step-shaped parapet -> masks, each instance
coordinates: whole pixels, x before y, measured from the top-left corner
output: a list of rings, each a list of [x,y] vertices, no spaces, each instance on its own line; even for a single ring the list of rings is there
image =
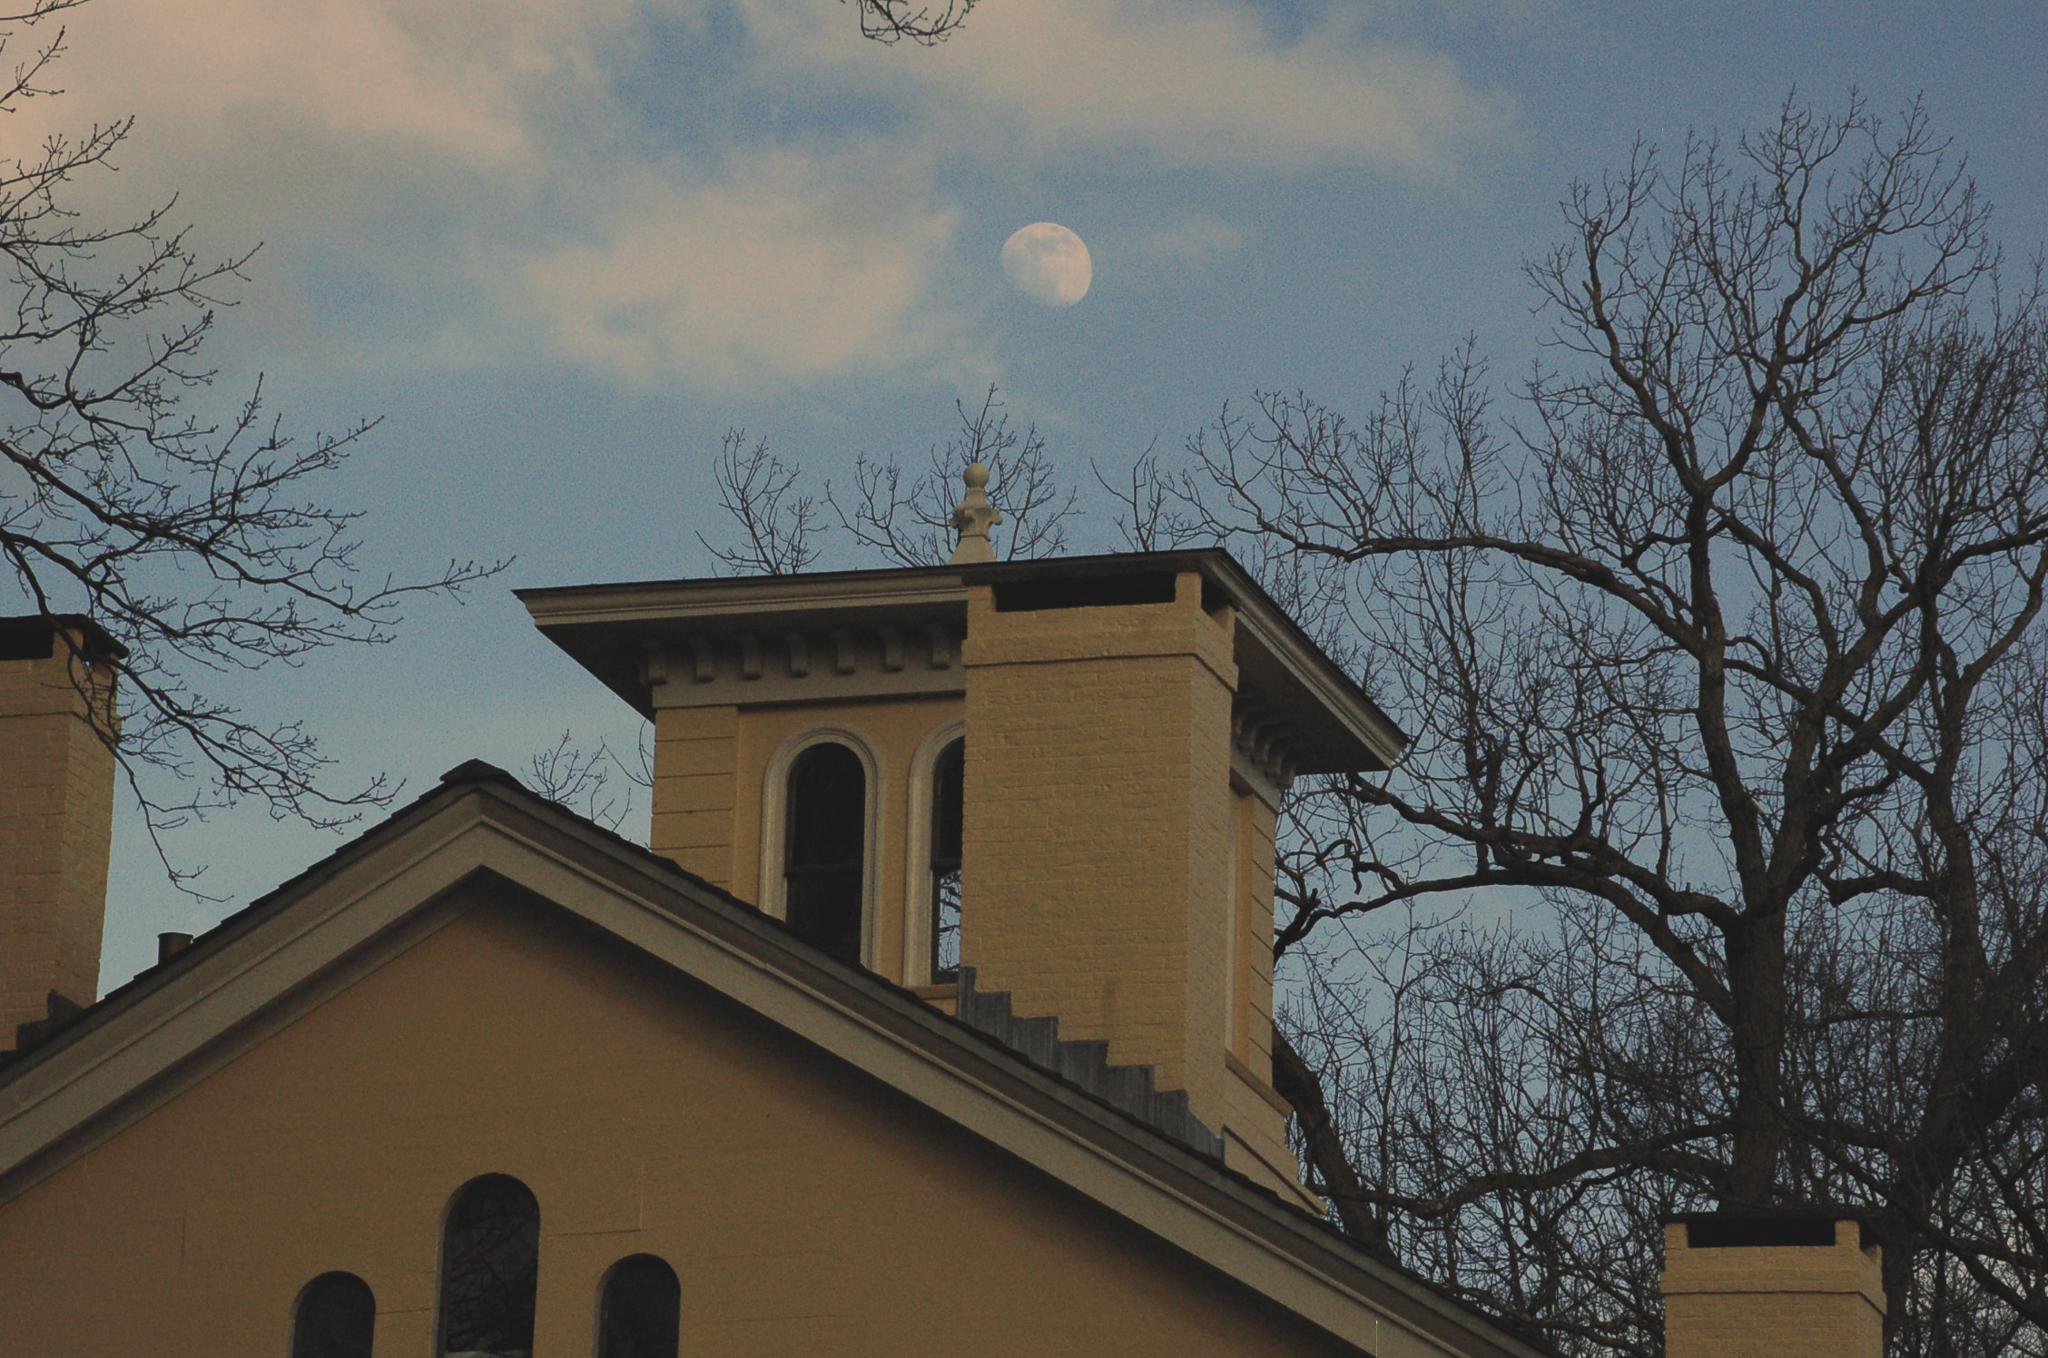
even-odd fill
[[[974,967],[959,967],[957,1018],[1125,1113],[1200,1152],[1220,1158],[1225,1152],[1222,1138],[1190,1113],[1186,1090],[1156,1091],[1153,1068],[1146,1065],[1120,1066],[1109,1064],[1106,1041],[1062,1041],[1058,1036],[1058,1017],[1019,1018],[1012,1014],[1010,993],[976,991]]]

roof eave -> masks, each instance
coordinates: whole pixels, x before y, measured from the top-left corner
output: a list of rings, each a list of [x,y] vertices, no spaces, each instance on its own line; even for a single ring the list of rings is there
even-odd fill
[[[764,626],[828,611],[887,612],[964,608],[967,586],[1052,576],[1080,576],[1146,570],[1198,571],[1227,597],[1237,614],[1243,642],[1257,650],[1296,692],[1292,697],[1329,717],[1331,729],[1314,745],[1321,758],[1302,766],[1304,772],[1389,769],[1405,751],[1409,738],[1222,547],[1147,553],[1122,553],[947,566],[754,577],[724,577],[531,588],[515,591],[540,630],[645,716],[653,715],[649,687],[622,658],[636,641],[744,620]]]

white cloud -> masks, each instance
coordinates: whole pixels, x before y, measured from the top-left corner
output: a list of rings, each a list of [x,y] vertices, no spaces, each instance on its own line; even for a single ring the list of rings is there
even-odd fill
[[[959,214],[932,199],[915,167],[901,167],[861,154],[836,159],[776,151],[740,161],[717,183],[683,189],[650,175],[621,196],[594,239],[525,254],[504,282],[506,310],[525,313],[559,352],[593,368],[651,384],[679,376],[723,387],[758,386],[832,376],[887,372],[934,356],[948,329],[946,308],[934,297],[929,276],[950,250]]]
[[[960,128],[995,149],[1003,134],[975,125],[980,118],[1000,122],[1037,155],[1138,152],[1168,163],[1280,172],[1333,163],[1380,164],[1433,174],[1449,173],[1470,143],[1501,136],[1513,119],[1505,100],[1472,90],[1449,60],[1424,51],[1373,44],[1363,37],[1360,16],[1330,17],[1291,42],[1273,42],[1244,6],[1221,0],[993,0],[974,11],[969,28],[936,50],[896,61],[837,42],[817,16],[827,1],[752,0],[752,22],[797,60],[851,83],[921,90],[928,99],[927,129]]]

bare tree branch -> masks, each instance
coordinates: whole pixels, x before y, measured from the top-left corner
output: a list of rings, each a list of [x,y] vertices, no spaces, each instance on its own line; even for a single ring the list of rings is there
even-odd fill
[[[327,759],[304,724],[252,719],[196,688],[196,674],[300,662],[325,646],[388,642],[409,599],[457,594],[505,564],[454,561],[425,580],[362,579],[357,512],[331,506],[313,492],[373,428],[370,422],[300,440],[264,411],[261,379],[229,418],[214,420],[201,404],[215,376],[200,352],[251,255],[201,260],[165,204],[131,219],[87,221],[66,204],[72,185],[111,170],[133,124],[123,119],[74,136],[52,135],[32,157],[0,161],[0,249],[13,299],[0,330],[0,579],[29,610],[88,615],[127,649],[115,666],[126,718],[98,732],[117,753],[155,840],[189,816],[255,796],[279,813],[324,826],[346,822],[396,791],[380,777],[352,790],[330,785]],[[44,83],[65,39],[61,29],[0,80],[0,112],[54,92]],[[54,0],[1,19],[0,47],[76,0]],[[174,881],[190,880],[163,854]]]

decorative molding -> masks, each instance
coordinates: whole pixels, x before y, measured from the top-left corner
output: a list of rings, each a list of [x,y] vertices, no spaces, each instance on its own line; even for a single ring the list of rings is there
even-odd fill
[[[665,649],[659,641],[647,643],[643,649],[643,660],[641,674],[642,681],[652,688],[658,688],[666,684],[669,678],[668,661]]]
[[[1240,700],[1232,710],[1232,771],[1270,806],[1277,810],[1284,794],[1291,787],[1298,758],[1299,740],[1282,719],[1256,703]]]
[[[656,708],[747,704],[753,706],[865,698],[957,694],[965,691],[965,676],[957,664],[958,628],[933,622],[915,631],[893,625],[816,631],[786,630],[688,634],[691,683],[669,683],[670,654],[659,641],[646,644],[641,673]],[[905,643],[921,634],[930,646]]]

